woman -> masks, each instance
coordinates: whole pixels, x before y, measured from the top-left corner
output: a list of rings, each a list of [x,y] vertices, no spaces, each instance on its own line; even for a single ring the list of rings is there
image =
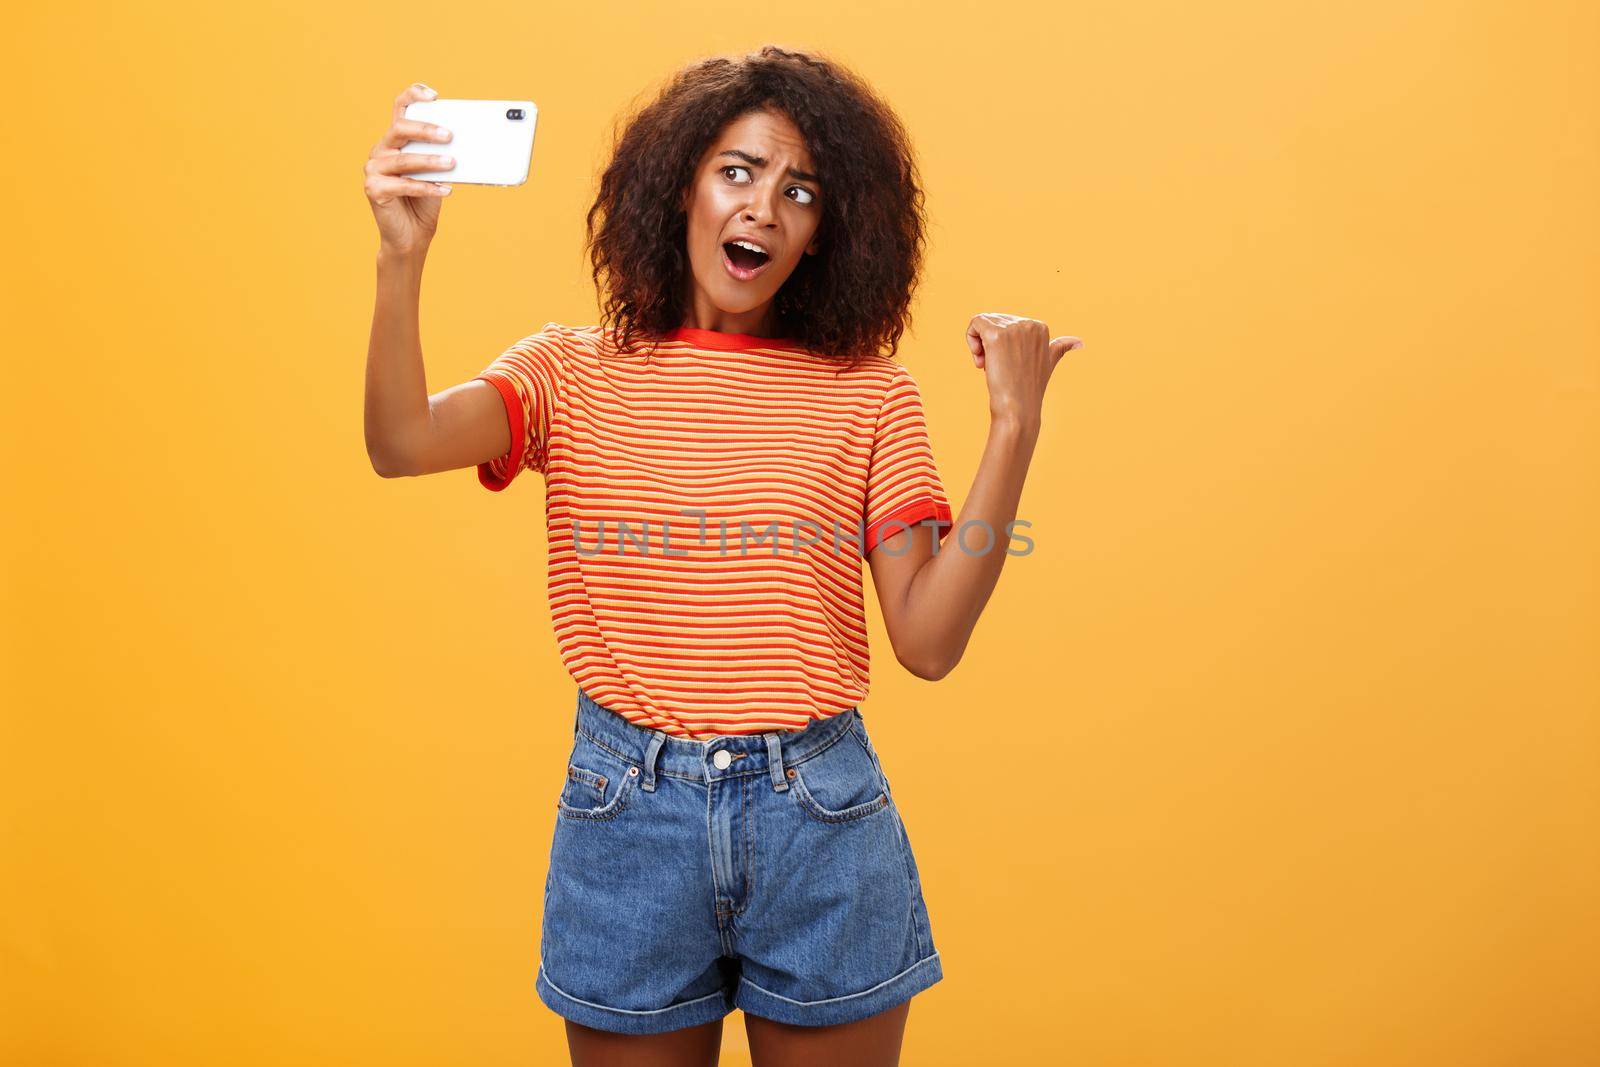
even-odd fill
[[[1043,323],[1010,315],[975,316],[965,338],[989,388],[990,436],[960,522],[978,529],[948,542],[953,517],[934,464],[915,380],[893,359],[922,261],[922,193],[903,127],[860,79],[826,59],[769,46],[745,57],[708,59],[685,68],[622,131],[586,222],[594,279],[604,298],[601,326],[548,325],[511,346],[471,381],[428,395],[416,324],[420,273],[449,186],[405,176],[451,165],[447,155],[398,152],[411,139],[448,145],[448,131],[402,117],[407,104],[436,94],[416,84],[395,99],[392,125],[368,158],[365,187],[380,230],[377,301],[367,367],[365,425],[371,463],[385,478],[475,467],[482,485],[499,492],[527,468],[545,479],[550,603],[558,647],[578,687],[573,746],[557,808],[535,986],[542,1000],[565,1018],[574,1063],[714,1064],[726,1013],[744,1009],[755,1064],[790,1064],[833,1054],[852,1064],[896,1063],[911,996],[943,977],[908,836],[860,711],[869,678],[861,562],[868,561],[897,661],[929,681],[955,667],[999,573],[1053,367],[1078,338],[1050,338]]]

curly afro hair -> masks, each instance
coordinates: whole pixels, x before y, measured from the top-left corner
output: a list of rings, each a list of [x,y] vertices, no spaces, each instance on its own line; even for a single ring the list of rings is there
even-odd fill
[[[770,109],[786,115],[802,134],[823,188],[818,255],[804,256],[776,294],[774,308],[780,333],[816,353],[855,363],[872,353],[893,356],[909,319],[909,305],[921,271],[925,241],[924,197],[908,136],[895,114],[858,75],[819,55],[769,45],[740,57],[707,57],[677,71],[658,95],[624,123],[586,219],[587,245],[597,292],[603,293],[602,324],[612,329],[620,351],[633,351],[638,339],[659,337],[683,325],[688,280],[687,219],[681,205],[702,156],[726,125],[749,112]]]

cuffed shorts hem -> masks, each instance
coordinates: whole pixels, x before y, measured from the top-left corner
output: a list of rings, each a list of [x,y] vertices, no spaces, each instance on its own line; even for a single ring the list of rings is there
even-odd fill
[[[560,989],[550,981],[541,965],[536,976],[535,988],[541,1000],[551,1009],[564,1018],[592,1028],[627,1034],[655,1034],[711,1022],[726,1016],[731,1010],[725,991],[719,990],[707,995],[654,1010],[630,1010],[613,1008],[577,998]]]
[[[734,995],[734,1006],[750,1015],[785,1023],[807,1026],[821,1026],[852,1022],[871,1016],[902,1002],[939,981],[943,976],[939,952],[935,952],[902,972],[869,989],[854,994],[812,1001],[798,1001],[766,990],[741,975]]]

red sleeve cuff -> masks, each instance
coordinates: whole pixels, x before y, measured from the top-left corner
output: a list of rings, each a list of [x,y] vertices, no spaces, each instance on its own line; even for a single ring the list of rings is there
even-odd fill
[[[931,518],[937,520],[936,535],[941,543],[953,526],[953,515],[949,505],[931,498],[926,499],[907,505],[888,515],[881,517],[866,530],[862,555],[870,553],[880,542],[882,538],[901,531],[900,523],[904,523],[906,528],[914,528],[924,520]]]
[[[510,431],[511,443],[507,454],[494,460],[478,464],[477,471],[480,483],[489,490],[498,492],[504,489],[515,479],[521,468],[525,443],[524,432],[525,420],[520,400],[511,384],[499,375],[479,375],[474,380],[488,381],[496,388],[503,400]]]

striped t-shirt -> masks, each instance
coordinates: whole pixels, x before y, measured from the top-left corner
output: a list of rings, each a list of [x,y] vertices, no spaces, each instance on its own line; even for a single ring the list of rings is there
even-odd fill
[[[930,519],[943,539],[953,519],[930,448],[921,396],[911,373],[890,358],[875,354],[853,369],[792,342],[692,328],[670,331],[654,352],[619,353],[607,329],[550,324],[510,347],[476,377],[494,384],[505,402],[512,437],[508,454],[477,466],[480,483],[501,491],[525,468],[542,472],[546,486],[548,600],[560,656],[573,679],[591,698],[639,725],[699,741],[722,735],[796,730],[861,703],[868,692],[869,652],[863,600],[864,558],[881,539]]]

